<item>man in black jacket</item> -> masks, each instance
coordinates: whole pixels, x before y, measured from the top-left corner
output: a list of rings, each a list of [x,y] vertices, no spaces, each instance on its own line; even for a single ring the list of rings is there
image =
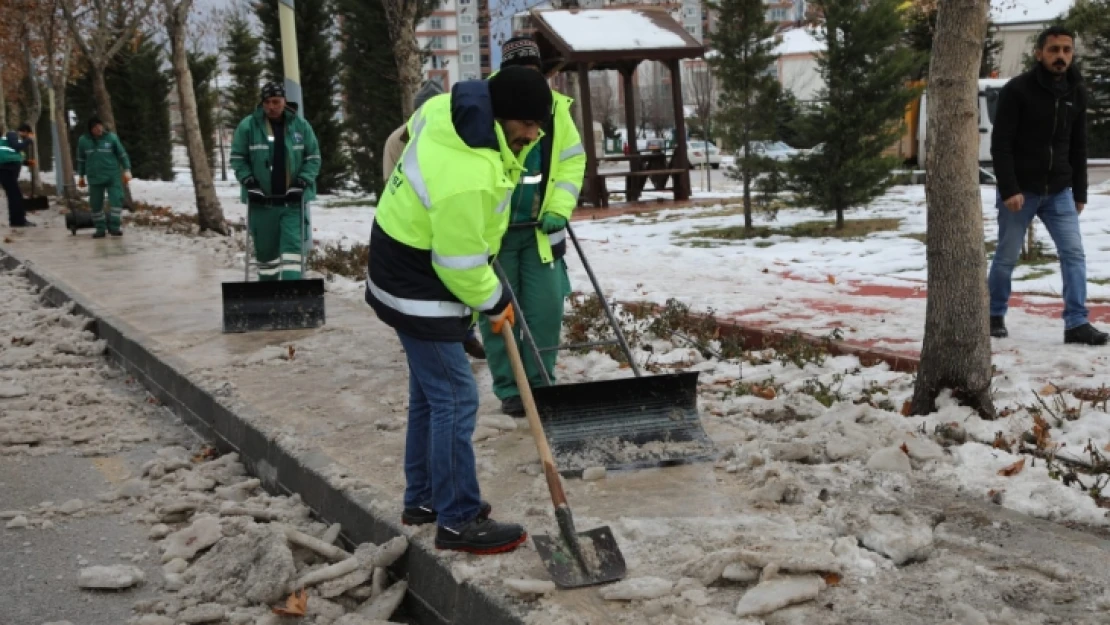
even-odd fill
[[[1051,27],[1038,36],[1035,53],[1038,63],[1035,68],[1009,81],[1001,91],[994,123],[991,148],[998,188],[998,243],[989,274],[991,336],[1002,338],[1008,335],[1004,320],[1011,292],[1011,276],[1019,257],[1026,230],[1034,217],[1040,217],[1053,240],[1061,263],[1064,303],[1065,343],[1105,346],[1110,335],[1097,330],[1088,321],[1086,302],[1086,266],[1078,218],[1087,200],[1086,116],[1087,98],[1080,74],[1073,65],[1074,35],[1063,27]]]

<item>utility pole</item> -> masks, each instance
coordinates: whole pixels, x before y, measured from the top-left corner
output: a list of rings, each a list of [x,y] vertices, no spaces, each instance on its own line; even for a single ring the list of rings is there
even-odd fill
[[[221,168],[221,180],[225,182],[228,180],[227,173],[224,136],[225,128],[223,119],[225,112],[222,101],[223,99],[219,81],[219,77],[222,70],[222,64],[218,60],[215,78],[215,86],[217,94],[217,100],[220,113],[217,120],[216,126]]]
[[[297,47],[295,23],[294,0],[279,0],[279,22],[281,35],[284,81],[287,101],[297,102],[297,113],[301,118],[305,118],[305,110],[300,81],[298,52]]]

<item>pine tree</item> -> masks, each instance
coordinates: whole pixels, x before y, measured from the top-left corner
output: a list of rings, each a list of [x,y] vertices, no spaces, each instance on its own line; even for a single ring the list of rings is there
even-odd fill
[[[313,128],[320,146],[322,160],[320,174],[316,182],[318,193],[329,193],[342,186],[349,177],[349,168],[342,143],[342,124],[338,115],[338,105],[336,101],[339,79],[332,41],[335,34],[333,2],[329,0],[295,2],[296,34],[302,93],[304,98],[305,118]],[[278,9],[278,2],[258,2],[254,8],[263,28],[263,40],[269,53],[265,71],[269,80],[283,81],[284,75]]]
[[[717,0],[707,2],[707,7],[718,12],[718,28],[712,35],[717,54],[711,60],[714,73],[719,81],[720,105],[719,121],[730,146],[739,149],[735,167],[729,171],[729,176],[742,181],[745,228],[752,229],[752,184],[757,174],[767,170],[768,163],[753,152],[752,142],[772,138],[775,133],[775,101],[778,95],[779,85],[775,75],[770,71],[773,61],[771,38],[775,30],[774,25],[765,20],[765,8],[762,0]]]
[[[337,9],[343,20],[342,36],[343,48],[340,58],[343,68],[342,80],[346,95],[346,123],[351,139],[353,167],[359,186],[365,191],[380,195],[383,186],[382,173],[382,156],[384,144],[388,136],[405,121],[399,104],[401,93],[385,12],[380,3],[361,0],[338,0]]]
[[[920,61],[920,55],[907,47],[902,40],[904,25],[899,10],[902,0],[875,0],[865,3],[854,0],[815,0],[814,4],[824,16],[826,51],[818,60],[819,72],[826,85],[819,94],[822,105],[803,119],[804,128],[820,147],[790,163],[791,183],[797,203],[836,213],[836,228],[843,228],[845,210],[867,204],[894,184],[890,173],[898,158],[883,156],[883,152],[899,138],[906,106],[919,92],[906,84]]]
[[[132,162],[132,173],[136,178],[152,180],[173,180],[169,101],[171,81],[164,69],[165,57],[163,47],[146,34],[141,34],[136,45],[127,47],[105,68],[105,82],[113,97],[113,107],[117,118],[126,121],[116,131]],[[87,72],[68,87],[67,96],[68,107],[76,113],[77,123],[70,133],[71,146],[76,146],[77,139],[87,132],[87,121],[96,111],[96,104],[93,94],[91,73]]]
[[[1083,76],[1088,98],[1088,154],[1090,158],[1104,158],[1110,155],[1110,0],[1093,0],[1085,3],[1077,3],[1063,20],[1056,22],[1075,32],[1077,36],[1077,64]],[[1036,61],[1030,56],[1030,64]]]
[[[921,53],[918,64],[911,75],[918,80],[927,78],[930,62],[930,58],[936,33],[938,8],[938,0],[917,0],[907,7],[905,14],[906,26],[904,41],[910,48]],[[989,23],[987,36],[984,41],[983,54],[979,74],[981,78],[989,78],[992,72],[998,71],[998,58],[1003,44],[993,36],[998,32],[998,27]]]
[[[215,168],[215,154],[217,94],[212,85],[219,66],[219,58],[214,55],[208,55],[196,52],[188,52],[188,61],[192,77],[197,109],[198,118],[204,146],[210,168]]]
[[[261,77],[263,69],[260,46],[261,38],[255,36],[246,17],[240,14],[232,14],[228,24],[227,41],[221,51],[225,57],[232,80],[231,86],[225,89],[226,110],[223,123],[230,129],[237,127],[241,120],[253,113],[259,104],[260,98]]]

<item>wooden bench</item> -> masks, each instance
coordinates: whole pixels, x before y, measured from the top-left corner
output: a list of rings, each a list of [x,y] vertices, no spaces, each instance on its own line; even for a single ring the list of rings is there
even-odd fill
[[[670,190],[677,191],[676,187],[667,187],[668,180],[674,175],[688,173],[689,170],[673,169],[650,169],[635,171],[601,172],[596,173],[596,182],[599,186],[601,206],[604,207],[608,206],[608,197],[609,193],[606,188],[605,179],[622,177],[626,178],[624,194],[629,202],[637,201],[644,190],[649,178],[655,191],[661,191]],[[622,193],[617,191],[613,193]]]

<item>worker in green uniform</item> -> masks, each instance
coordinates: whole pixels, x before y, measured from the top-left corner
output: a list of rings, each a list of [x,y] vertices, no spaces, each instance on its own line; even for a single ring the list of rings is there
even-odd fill
[[[559,346],[565,299],[570,294],[570,284],[564,259],[566,247],[566,226],[576,206],[586,167],[585,152],[570,111],[573,99],[552,90],[553,103],[552,114],[544,126],[540,145],[526,155],[522,174],[511,198],[511,224],[503,239],[498,260],[517,299],[529,329],[540,349]],[[515,417],[526,416],[503,339],[491,329],[490,321],[483,317],[479,321],[488,362],[493,379],[493,391],[501,401],[502,412]],[[512,66],[524,66],[542,73],[542,60],[538,45],[529,37],[515,37],[503,44],[501,69]],[[525,350],[524,363],[531,387],[544,386],[544,379],[534,357]],[[543,366],[553,381],[557,351],[542,352]],[[520,331],[514,328],[520,341]]]
[[[235,131],[229,160],[241,185],[241,200],[248,205],[248,219],[260,281],[301,279],[301,261],[311,234],[308,204],[315,196],[315,186],[321,163],[319,147],[313,128],[288,106],[283,85],[271,81],[263,87],[260,104],[254,113],[242,120]]]
[[[93,238],[104,238],[107,232],[114,236],[122,236],[121,221],[124,192],[123,186],[131,181],[131,164],[127,153],[116,134],[106,130],[100,119],[94,116],[87,121],[88,132],[79,139],[77,147],[77,160],[78,186],[84,188],[87,182],[91,210],[95,228]],[[104,197],[106,192],[108,198],[109,212],[105,216]]]

